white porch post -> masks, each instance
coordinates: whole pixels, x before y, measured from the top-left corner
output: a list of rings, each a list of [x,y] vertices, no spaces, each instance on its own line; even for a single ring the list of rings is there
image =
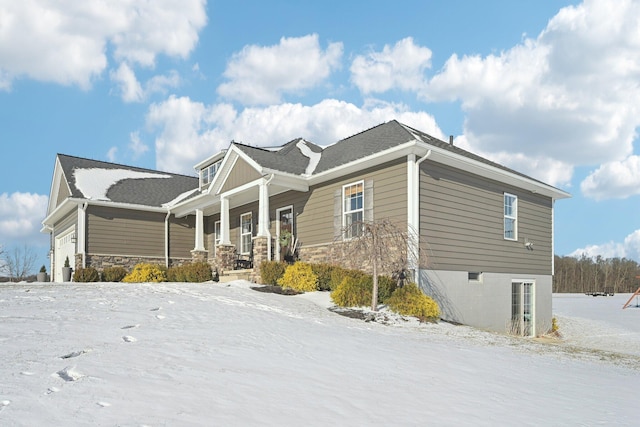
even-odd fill
[[[270,237],[269,226],[269,200],[267,180],[263,180],[259,185],[259,202],[258,225],[258,229],[256,237]]]
[[[205,251],[204,244],[204,222],[203,211],[200,209],[196,209],[196,221],[195,240],[195,244],[194,251]]]
[[[221,230],[220,243],[222,245],[231,245],[230,238],[229,205],[229,199],[225,196],[221,196],[220,201],[220,207],[221,205],[220,214],[220,219],[221,223],[220,226]]]

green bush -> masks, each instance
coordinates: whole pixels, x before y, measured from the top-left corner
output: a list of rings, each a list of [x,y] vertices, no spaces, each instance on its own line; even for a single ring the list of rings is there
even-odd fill
[[[352,307],[367,306],[371,304],[372,300],[372,282],[368,277],[364,276],[359,277],[359,278],[347,275],[337,287],[330,294],[331,298],[336,305],[343,307]]]
[[[284,262],[274,261],[265,261],[260,264],[261,283],[267,285],[277,285],[279,280],[284,274],[288,264]]]
[[[315,273],[318,278],[318,290],[323,291],[327,291],[331,290],[331,286],[332,274],[333,270],[338,267],[334,265],[326,263],[318,263],[316,264],[311,264],[313,272]]]
[[[123,267],[116,266],[114,267],[110,267],[104,268],[102,275],[102,280],[106,282],[121,282],[127,274],[127,270]]]
[[[99,282],[99,273],[95,268],[91,267],[87,267],[85,268],[79,268],[74,271],[73,278],[75,282]]]
[[[128,283],[134,283],[153,282],[155,283],[167,281],[166,268],[159,265],[144,263],[136,265],[131,273],[124,277],[122,281]]]
[[[318,278],[313,272],[310,264],[302,262],[297,262],[292,265],[287,266],[284,274],[281,278],[277,280],[277,284],[286,289],[291,289],[302,292],[307,292],[316,291],[317,289]]]
[[[196,262],[195,263],[185,264],[186,265],[172,267],[167,270],[167,281],[174,282],[190,282],[199,283],[212,280],[213,279],[213,275],[211,267],[207,262]]]
[[[334,266],[331,270],[331,278],[329,283],[329,287],[331,291],[335,290],[342,282],[346,277],[350,277],[359,280],[368,275],[362,271],[356,270],[346,269],[339,266]]]
[[[422,321],[435,321],[439,319],[440,315],[440,310],[438,304],[430,297],[424,294],[415,283],[410,283],[395,290],[387,302],[390,309],[402,315],[412,316],[416,317]]]
[[[397,288],[397,284],[396,280],[388,276],[378,276],[378,301],[381,303],[386,303],[396,289]]]

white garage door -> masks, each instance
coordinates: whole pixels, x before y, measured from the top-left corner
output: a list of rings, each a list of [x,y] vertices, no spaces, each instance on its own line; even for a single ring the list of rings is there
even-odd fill
[[[70,266],[74,268],[75,242],[71,239],[75,234],[74,226],[72,227],[56,238],[55,247],[55,261],[54,282],[63,282],[62,270],[66,257],[69,257]]]

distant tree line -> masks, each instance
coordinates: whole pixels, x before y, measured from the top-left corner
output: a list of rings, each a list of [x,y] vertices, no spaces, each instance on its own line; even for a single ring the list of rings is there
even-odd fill
[[[635,277],[640,275],[640,265],[635,261],[624,258],[604,258],[600,256],[594,258],[583,255],[579,258],[567,256],[555,256],[555,274],[553,280],[553,292],[560,293],[581,293],[603,291],[606,287],[617,293],[628,293],[635,292],[640,286],[640,280]]]

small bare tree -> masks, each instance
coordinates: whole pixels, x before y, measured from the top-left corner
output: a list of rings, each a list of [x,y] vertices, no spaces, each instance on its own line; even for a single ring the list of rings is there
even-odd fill
[[[21,248],[16,246],[12,252],[2,252],[2,259],[5,269],[12,280],[21,281],[25,279],[29,274],[33,270],[37,256],[31,247],[25,245]]]
[[[378,276],[381,272],[402,275],[407,271],[426,266],[426,257],[421,255],[418,238],[415,232],[400,228],[397,224],[388,219],[373,221],[364,221],[351,224],[342,231],[341,241],[334,245],[334,250],[340,251],[339,255],[346,265],[352,268],[362,269],[368,267],[372,270],[373,280],[373,288],[371,309],[376,311],[378,303]]]

